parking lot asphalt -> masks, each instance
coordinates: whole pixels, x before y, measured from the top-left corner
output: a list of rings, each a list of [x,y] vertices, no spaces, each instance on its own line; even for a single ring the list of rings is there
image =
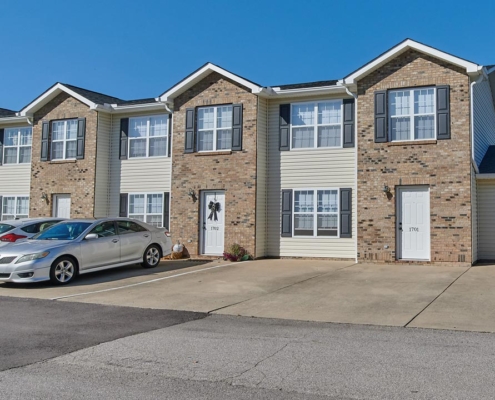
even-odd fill
[[[495,321],[492,311],[495,305],[495,292],[491,290],[495,283],[495,266],[489,265],[466,267],[422,265],[356,264],[352,261],[279,259],[232,263],[219,260],[207,262],[182,261],[166,261],[153,270],[144,270],[136,265],[82,276],[71,285],[56,288],[48,283],[24,286],[0,284],[0,296],[48,299],[65,303],[87,303],[144,308],[187,311],[256,317],[328,322],[495,332]]]

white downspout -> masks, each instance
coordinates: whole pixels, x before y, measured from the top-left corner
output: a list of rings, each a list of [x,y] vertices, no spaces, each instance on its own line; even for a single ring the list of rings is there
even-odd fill
[[[358,97],[356,92],[356,94],[350,91],[348,87],[344,86],[347,93],[354,98],[355,102],[354,118],[355,124],[355,133],[354,131],[355,137],[355,199],[356,197],[355,206],[356,214],[355,233],[356,231],[355,240],[355,262],[358,263],[358,239],[357,235],[358,203],[358,120],[357,116],[358,104]]]
[[[486,75],[486,74],[483,68],[482,75],[475,81],[471,82],[470,87],[470,112],[471,134],[471,160],[473,167],[475,170],[476,174],[479,174],[479,170],[475,160],[475,148],[474,137],[475,133],[474,122],[474,85],[482,82]]]

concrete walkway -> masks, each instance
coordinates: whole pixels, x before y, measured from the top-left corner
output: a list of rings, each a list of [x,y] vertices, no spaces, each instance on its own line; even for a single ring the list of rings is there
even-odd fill
[[[312,321],[478,331],[495,332],[495,266],[485,265],[470,268],[412,265],[356,264],[352,262],[292,260],[261,260],[242,263],[229,263],[218,261],[206,263],[178,262],[165,262],[152,271],[135,266],[82,276],[72,285],[64,287],[53,287],[47,284],[18,286],[0,284],[0,296],[40,298],[69,302],[77,302],[159,309],[181,310],[257,317]]]

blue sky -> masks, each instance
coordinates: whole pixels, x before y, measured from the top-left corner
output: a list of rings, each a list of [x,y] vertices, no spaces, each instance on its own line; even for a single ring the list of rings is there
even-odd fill
[[[211,0],[207,1],[87,0],[4,0],[0,14],[1,38],[0,77],[0,107],[18,110],[31,101],[57,81],[68,83],[125,99],[132,99],[157,96],[208,60],[261,85],[272,85],[341,78],[399,42],[408,37],[480,64],[495,64],[495,37],[492,30],[495,2],[478,2],[471,7],[464,1],[417,0],[408,2],[371,0],[366,1],[258,0],[241,1]]]

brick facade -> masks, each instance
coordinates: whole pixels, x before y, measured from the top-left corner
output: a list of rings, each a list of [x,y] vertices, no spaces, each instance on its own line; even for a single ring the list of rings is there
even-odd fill
[[[469,78],[462,69],[412,50],[409,50],[375,71],[358,82],[358,256],[360,261],[396,261],[396,201],[395,190],[398,185],[428,185],[430,189],[431,261],[470,265],[472,251],[471,234],[470,151],[470,111]],[[405,88],[429,85],[450,85],[451,129],[451,139],[421,144],[374,143],[374,92],[379,90]],[[391,194],[387,196],[382,191],[384,184],[391,188]]]
[[[86,105],[65,93],[61,93],[34,114],[32,154],[30,200],[30,217],[52,216],[53,210],[53,194],[71,194],[71,218],[92,218],[94,214],[94,202],[96,153],[97,112],[91,109]],[[40,161],[42,122],[72,118],[86,118],[85,158],[81,160],[59,161]],[[47,194],[49,203],[41,198],[43,192]]]
[[[249,90],[217,73],[212,73],[174,100],[174,108],[171,208],[171,230],[174,240],[180,240],[186,247],[191,255],[200,254],[200,224],[201,190],[225,190],[225,227],[224,244],[226,248],[235,242],[245,247],[250,254],[255,254],[256,171],[257,109],[257,96],[249,92]],[[185,112],[187,108],[202,106],[243,103],[243,151],[208,153],[184,153],[185,143]],[[188,195],[189,189],[193,189],[199,197],[195,203]]]

